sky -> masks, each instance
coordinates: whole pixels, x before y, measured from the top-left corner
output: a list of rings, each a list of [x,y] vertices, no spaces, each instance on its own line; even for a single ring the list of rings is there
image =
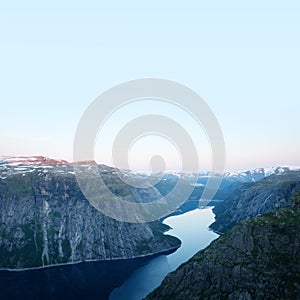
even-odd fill
[[[1,101],[0,120],[0,155],[41,155],[69,160],[73,160],[73,139],[80,118],[90,103],[106,90],[118,84],[132,79],[153,77],[173,80],[184,84],[199,94],[208,104],[216,116],[223,131],[226,147],[226,170],[237,170],[284,165],[300,166],[299,112],[300,94],[299,84],[300,72],[300,1],[198,1],[58,1],[49,2],[33,1],[0,1],[0,97]],[[95,148],[97,162],[111,165],[111,146],[115,135],[131,118],[148,113],[165,114],[181,123],[195,140],[200,160],[199,168],[209,168],[211,163],[210,148],[202,129],[187,114],[157,101],[144,101],[121,109],[109,119],[99,134]],[[128,154],[131,169],[143,170],[148,168],[150,158],[157,153],[165,157],[168,169],[180,169],[180,159],[176,147],[160,137],[149,136],[136,142]]]

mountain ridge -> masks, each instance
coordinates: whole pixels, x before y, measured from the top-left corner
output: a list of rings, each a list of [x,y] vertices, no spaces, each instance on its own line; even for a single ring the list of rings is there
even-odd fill
[[[274,174],[259,181],[254,183],[246,183],[238,187],[233,194],[229,196],[226,200],[216,205],[213,210],[215,214],[215,222],[209,227],[219,233],[223,233],[234,226],[238,222],[273,210],[280,207],[291,205],[293,194],[297,193],[300,189],[300,171],[286,171],[279,174]]]

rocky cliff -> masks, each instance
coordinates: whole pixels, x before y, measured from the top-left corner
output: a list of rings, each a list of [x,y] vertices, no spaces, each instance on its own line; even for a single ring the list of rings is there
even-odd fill
[[[240,186],[224,201],[220,203],[213,209],[216,216],[216,221],[209,227],[219,233],[223,233],[232,228],[236,224],[242,220],[257,216],[281,207],[290,205],[292,196],[294,194],[300,190],[300,171],[290,171],[289,170],[270,176],[254,183],[247,183]]]
[[[241,222],[212,243],[209,247],[195,255],[192,259],[183,265],[177,270],[166,277],[161,286],[149,295],[146,299],[300,299],[300,199],[299,195],[293,198],[294,202],[291,206],[284,207],[258,217]]]
[[[63,162],[50,164],[46,163],[38,164],[35,160],[34,165],[27,166],[26,162],[12,166],[3,162],[0,168],[0,197],[0,268],[20,269],[93,260],[106,260],[137,257],[176,249],[181,244],[178,239],[162,234],[168,228],[159,222],[140,224],[132,224],[119,222],[104,215],[91,206],[82,194],[78,186],[71,166]],[[100,171],[105,173],[105,179],[110,189],[115,193],[124,195],[133,201],[154,201],[157,193],[154,189],[146,189],[141,192],[134,191],[121,181],[117,175],[117,170],[100,165]]]

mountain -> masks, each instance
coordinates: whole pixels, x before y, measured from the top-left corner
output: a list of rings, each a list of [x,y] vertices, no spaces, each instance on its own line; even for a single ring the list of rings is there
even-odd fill
[[[219,203],[214,209],[216,220],[209,228],[225,234],[223,234],[204,250],[198,253],[190,260],[174,272],[168,275],[159,288],[149,295],[146,299],[298,299],[300,295],[300,178],[300,172],[281,168],[276,172],[255,182],[239,183],[228,199]]]
[[[292,170],[297,170],[300,168],[294,167],[275,167],[271,168],[260,168],[239,172],[227,172],[222,175],[216,174],[209,172],[192,173],[170,172],[163,174],[154,174],[147,177],[150,178],[162,177],[163,179],[155,187],[164,195],[168,194],[174,188],[177,183],[179,178],[189,184],[194,186],[194,190],[188,199],[172,214],[181,214],[197,208],[201,205],[200,200],[205,187],[209,178],[212,177],[221,177],[222,180],[219,188],[209,205],[217,206],[221,202],[236,194],[243,185],[247,183],[254,183],[272,175],[279,175]],[[144,175],[146,179],[145,173]]]
[[[131,224],[116,221],[104,215],[91,206],[79,189],[74,173],[74,164],[63,160],[56,160],[39,156],[33,157],[0,157],[0,268],[22,269],[95,260],[99,261],[143,256],[173,251],[181,245],[179,239],[163,234],[168,228],[159,221],[145,224]],[[222,195],[228,199],[216,207],[216,223],[211,227],[215,230],[225,231],[241,220],[283,205],[290,205],[290,197],[298,188],[299,172],[288,171],[282,168],[276,168],[271,171],[276,175],[259,180],[259,174],[267,174],[267,171],[246,172],[249,176],[233,174],[225,174],[225,181],[218,195]],[[172,190],[178,179],[178,174],[165,174],[163,180],[154,187],[141,189],[132,188],[127,185],[119,178],[120,170],[99,164],[98,169],[109,188],[113,193],[124,196],[127,200],[137,202],[148,202],[153,201]],[[202,191],[207,178],[207,173],[201,173],[202,177],[190,198],[179,210],[180,213],[198,206]],[[155,179],[155,175],[148,176],[126,171],[122,172],[133,179],[138,178],[146,181]],[[187,184],[191,184],[192,174],[181,174]],[[248,183],[242,182],[236,178],[244,178]],[[273,178],[268,184],[268,178]],[[88,165],[93,162],[84,162]],[[228,212],[229,218],[225,219]]]
[[[217,204],[213,210],[216,216],[216,221],[209,227],[218,232],[222,233],[233,227],[238,222],[273,210],[277,208],[290,205],[292,196],[297,192],[300,191],[300,171],[292,171],[288,170],[288,171],[278,173],[265,178],[257,182],[242,184],[224,201]]]
[[[291,204],[260,216],[241,222],[212,243],[204,250],[199,252],[190,260],[174,272],[168,275],[160,286],[147,297],[148,300],[155,299],[253,299],[300,299],[300,193],[293,195]]]
[[[120,222],[103,215],[88,202],[79,189],[73,170],[73,165],[65,161],[38,157],[23,158],[5,157],[0,162],[0,268],[19,269],[40,267],[59,264],[65,264],[86,261],[99,261],[117,259],[124,259],[174,251],[180,246],[180,241],[176,238],[164,234],[168,227],[159,222],[135,224]],[[99,171],[112,192],[125,196],[131,201],[139,202],[154,201],[161,194],[154,188],[136,189],[128,187],[118,176],[119,170],[105,166],[98,165]]]
[[[276,174],[276,175],[284,173],[288,171],[296,170],[300,170],[299,169],[298,167],[278,166],[277,167],[267,168],[259,168],[251,170],[244,171],[238,172],[226,172],[223,176],[227,179],[231,179],[235,181],[246,182],[256,182],[262,179],[271,175]]]
[[[196,186],[200,186],[206,184],[209,177],[222,177],[223,181],[221,185],[221,189],[235,182],[240,182],[244,183],[249,182],[256,182],[264,178],[274,174],[278,175],[284,173],[288,171],[293,171],[300,170],[300,167],[282,166],[276,166],[278,167],[266,168],[259,168],[250,170],[242,171],[230,172],[226,172],[222,175],[207,171],[207,172],[192,173],[172,172],[167,172],[163,175],[165,179],[170,179],[175,180],[180,177],[184,178],[188,182],[194,182],[196,177],[197,181]]]

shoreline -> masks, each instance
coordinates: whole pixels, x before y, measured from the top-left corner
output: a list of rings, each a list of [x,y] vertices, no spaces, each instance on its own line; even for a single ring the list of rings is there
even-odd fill
[[[131,291],[140,281],[140,289],[134,293],[133,299],[145,299],[154,289],[158,287],[157,283],[163,281],[166,276],[179,268],[183,264],[190,260],[197,252],[204,249],[215,239],[207,226],[214,220],[207,216],[214,215],[210,206],[205,208],[198,208],[180,215],[171,216],[166,225],[170,226],[173,230],[168,234],[181,240],[182,242],[182,247],[176,252],[165,259],[159,260],[155,260],[147,265],[141,267],[137,270],[119,287],[113,290],[110,295],[111,299],[116,300],[120,299],[122,295],[126,296],[122,298],[130,298]],[[201,223],[200,228],[193,226],[193,221]],[[191,231],[189,227],[190,225],[192,229],[192,233],[195,238],[189,238]],[[199,241],[203,238],[203,242],[195,242],[197,240],[196,236],[199,236]],[[149,276],[153,276],[153,278],[148,282]],[[156,270],[154,274],[152,270]],[[183,227],[186,229],[182,231]],[[203,216],[203,221],[201,218]],[[210,238],[212,235],[212,240]],[[187,249],[192,249],[191,251]]]
[[[14,269],[10,268],[0,268],[0,272],[4,271],[13,272],[19,272],[28,271],[41,270],[45,269],[58,267],[69,266],[87,263],[99,263],[104,262],[123,261],[130,260],[134,259],[145,258],[149,257],[149,259],[161,255],[167,255],[173,253],[178,250],[181,246],[182,243],[181,240],[179,245],[165,250],[148,254],[138,256],[134,256],[130,258],[114,258],[106,260],[96,260],[98,259],[91,260],[87,260],[72,262],[56,264],[42,266],[36,267]]]
[[[168,255],[175,252],[176,251],[181,247],[182,243],[182,241],[176,237],[180,242],[177,246],[161,251],[151,253],[137,256],[134,256],[130,258],[115,258],[100,260],[95,259],[64,263],[48,265],[36,267],[22,268],[0,268],[0,272],[6,272],[4,271],[13,272],[19,272],[28,271],[41,270],[49,268],[61,267],[65,266],[69,266],[87,263],[98,263],[105,262],[122,261],[134,259],[139,259],[148,258],[150,259],[160,255]],[[172,215],[168,216],[161,220],[161,223],[169,227],[162,233],[168,236],[168,232],[173,229],[168,225],[164,223],[164,220],[170,217],[173,217],[184,214],[187,212],[182,212],[176,215]],[[208,230],[211,231],[215,232],[217,234],[221,235],[221,233],[217,233],[217,232],[208,227]],[[212,207],[210,206],[206,207],[201,209],[208,209]]]

